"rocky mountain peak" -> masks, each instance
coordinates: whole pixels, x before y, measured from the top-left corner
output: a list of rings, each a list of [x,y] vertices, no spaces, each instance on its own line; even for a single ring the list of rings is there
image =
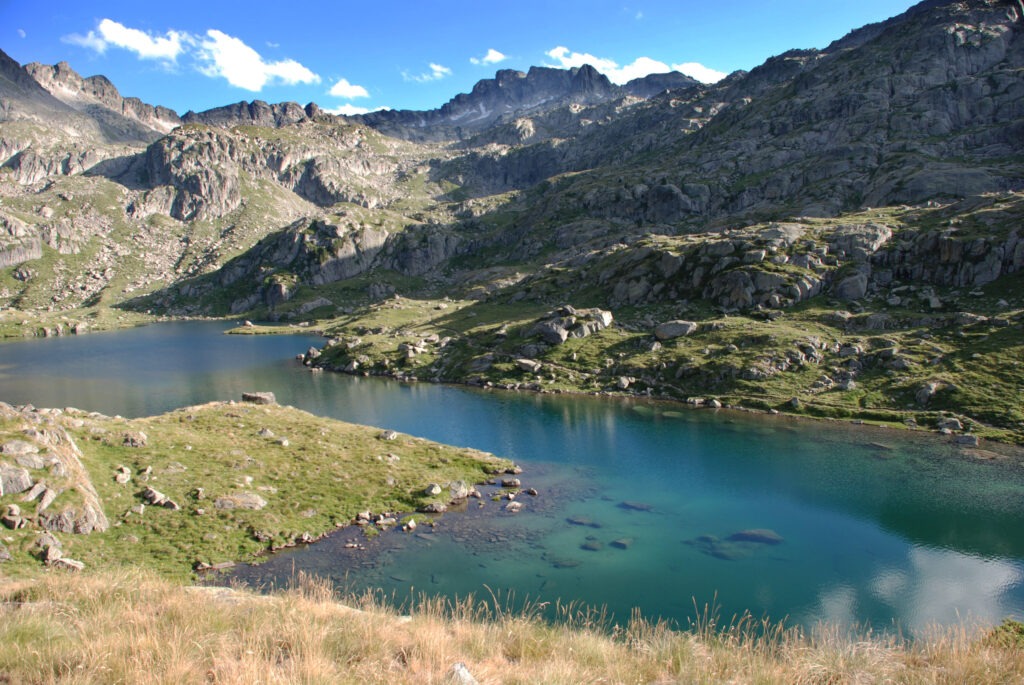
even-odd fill
[[[24,70],[44,89],[63,103],[98,120],[109,128],[119,129],[131,139],[149,142],[170,131],[182,122],[174,111],[166,107],[149,105],[136,98],[124,98],[108,77],[98,75],[82,78],[65,60],[53,65],[34,63],[25,65]],[[121,118],[131,122],[127,127]]]

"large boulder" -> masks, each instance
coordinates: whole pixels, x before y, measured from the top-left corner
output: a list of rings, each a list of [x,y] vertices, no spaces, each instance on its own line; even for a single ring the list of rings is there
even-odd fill
[[[25,468],[22,468],[0,463],[0,496],[20,493],[30,489],[33,484],[30,474]]]
[[[662,323],[656,326],[654,330],[654,334],[657,339],[663,341],[671,340],[680,337],[688,336],[697,331],[698,325],[694,322],[682,320],[674,320]]]

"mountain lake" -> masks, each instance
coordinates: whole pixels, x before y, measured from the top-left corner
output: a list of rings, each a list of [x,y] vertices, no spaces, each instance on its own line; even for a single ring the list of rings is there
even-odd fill
[[[497,391],[310,372],[293,358],[320,340],[305,335],[227,336],[224,322],[165,323],[122,331],[0,344],[0,400],[13,404],[66,407],[137,417],[215,400],[238,399],[244,390],[274,391],[279,402],[325,416],[395,430],[449,444],[476,448],[513,459],[523,467],[522,486],[537,488],[537,497],[521,495],[522,511],[512,515],[487,498],[410,534],[393,532],[366,541],[356,529],[342,529],[314,545],[292,549],[217,578],[266,587],[287,583],[299,570],[330,578],[344,591],[377,591],[400,606],[421,595],[474,596],[510,607],[597,607],[612,622],[625,623],[635,608],[646,617],[685,626],[708,605],[726,622],[742,612],[810,627],[822,621],[915,635],[935,625],[992,623],[1024,615],[1024,465],[1019,458],[978,459],[988,453],[955,447],[940,436],[837,422],[818,422],[736,411],[697,409],[666,402]],[[345,548],[358,539],[366,551]]]

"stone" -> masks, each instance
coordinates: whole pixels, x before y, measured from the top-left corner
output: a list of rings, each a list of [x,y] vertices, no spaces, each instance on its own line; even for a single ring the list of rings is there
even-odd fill
[[[623,501],[618,504],[619,507],[628,511],[649,512],[653,511],[653,505],[647,503],[635,501]]]
[[[942,384],[937,382],[929,382],[917,390],[915,394],[915,400],[919,406],[926,406],[930,400],[938,391],[942,386]]]
[[[40,481],[33,485],[21,499],[22,502],[30,502],[35,500],[47,490],[46,484]]]
[[[223,510],[241,509],[248,510],[261,510],[266,507],[267,501],[260,496],[254,493],[240,493],[238,494],[225,495],[215,499],[214,504],[215,508]]]
[[[661,341],[671,340],[679,337],[683,337],[691,335],[698,330],[698,324],[692,321],[676,320],[661,323],[654,328],[654,334],[657,339]]]
[[[504,508],[506,512],[513,513],[517,513],[521,511],[523,507],[522,503],[517,501],[511,501],[506,504]]]
[[[435,483],[430,483],[424,490],[423,495],[430,497],[435,497],[441,494],[442,490],[441,486]]]
[[[623,376],[619,376],[616,381],[616,385],[617,389],[621,390],[625,390],[629,388],[632,382],[630,378]]]
[[[122,445],[126,447],[139,448],[147,447],[148,439],[147,435],[141,431],[130,431],[123,434],[123,438]]]
[[[465,481],[458,480],[449,483],[449,492],[451,500],[456,501],[468,498],[471,489]]]
[[[523,358],[519,358],[514,360],[515,365],[521,370],[530,373],[537,373],[543,368],[543,364],[540,362],[535,360]]]
[[[8,561],[12,558],[10,553],[8,549],[0,542],[0,563]]]
[[[628,549],[632,546],[633,542],[633,538],[622,538],[614,540],[610,543],[610,546],[620,549],[624,550]]]
[[[18,494],[31,488],[33,484],[32,479],[28,471],[24,468],[11,466],[6,464],[0,464],[0,496],[14,494]]]
[[[84,562],[68,558],[62,557],[48,564],[53,568],[71,572],[75,572],[82,571],[85,567]]]
[[[241,396],[243,402],[265,405],[271,405],[276,404],[276,397],[273,392],[243,392]]]
[[[957,435],[954,439],[954,444],[963,447],[974,448],[979,446],[979,438],[975,435]]]
[[[478,681],[473,676],[463,662],[456,662],[451,668],[448,674],[447,682],[453,685],[478,685]]]
[[[445,513],[447,510],[447,505],[439,502],[432,502],[420,508],[419,511],[423,513],[436,514]]]
[[[389,441],[394,440],[398,438],[398,432],[391,430],[386,430],[378,435],[378,439]]]
[[[959,419],[952,417],[938,419],[937,428],[941,431],[945,430],[948,431],[960,431],[964,429]]]
[[[503,478],[501,481],[501,486],[504,488],[517,488],[521,487],[521,483],[520,479],[512,477],[514,478]]]
[[[589,539],[580,545],[580,549],[587,551],[601,551],[604,547],[603,543],[597,540]]]
[[[588,517],[575,515],[566,518],[566,520],[569,524],[574,525],[595,528],[601,528],[601,525],[597,523]]]
[[[131,470],[127,467],[121,464],[117,469],[114,476],[115,482],[122,484],[126,484],[130,482],[132,477]]]
[[[846,277],[839,281],[833,288],[833,295],[839,299],[846,300],[857,300],[862,298],[866,295],[868,283],[868,278],[866,274],[862,273],[857,273]]]
[[[12,440],[0,445],[0,454],[8,455],[14,457],[31,454],[38,454],[40,450],[37,445],[21,440]]]
[[[49,507],[59,495],[57,491],[47,487],[43,492],[41,497],[37,506],[37,512],[42,512],[48,509]]]
[[[781,544],[785,539],[774,531],[770,529],[748,529],[730,535],[726,540],[734,542],[747,542],[772,545]]]

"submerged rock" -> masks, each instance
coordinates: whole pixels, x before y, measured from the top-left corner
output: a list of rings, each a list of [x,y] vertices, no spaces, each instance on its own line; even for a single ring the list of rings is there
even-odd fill
[[[726,539],[734,542],[746,542],[775,545],[782,543],[785,539],[774,531],[770,529],[749,529],[734,533]]]

